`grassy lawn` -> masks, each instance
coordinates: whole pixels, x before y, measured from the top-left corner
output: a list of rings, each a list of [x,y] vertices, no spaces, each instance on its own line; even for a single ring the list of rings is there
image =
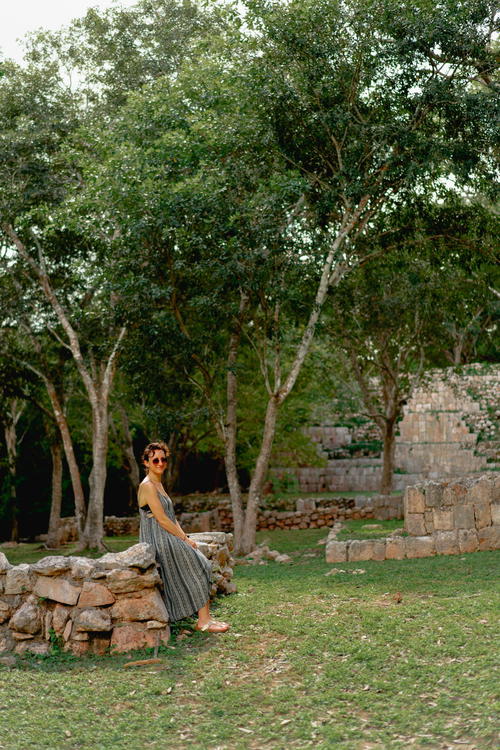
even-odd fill
[[[129,656],[77,659],[65,655],[48,658],[23,658],[12,670],[0,666],[0,749],[5,750],[46,749],[89,750],[160,748],[251,750],[317,747],[362,750],[394,748],[463,748],[480,750],[497,747],[494,702],[496,685],[495,621],[498,610],[498,555],[490,552],[418,560],[350,563],[334,566],[324,563],[325,529],[260,533],[260,540],[293,557],[293,563],[238,566],[235,573],[240,593],[220,600],[215,614],[232,622],[232,629],[227,635],[181,635],[163,650],[161,665],[123,669]],[[115,540],[110,543],[126,546],[134,540]],[[24,562],[35,552],[25,549]],[[13,563],[13,550],[3,549]],[[345,571],[329,574],[335,568]]]

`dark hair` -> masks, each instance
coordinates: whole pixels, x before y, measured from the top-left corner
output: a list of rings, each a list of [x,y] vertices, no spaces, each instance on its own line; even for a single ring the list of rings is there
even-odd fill
[[[148,461],[151,455],[156,451],[160,450],[164,452],[166,457],[168,458],[171,452],[165,442],[161,441],[156,441],[148,444],[144,450],[142,456],[142,461]]]

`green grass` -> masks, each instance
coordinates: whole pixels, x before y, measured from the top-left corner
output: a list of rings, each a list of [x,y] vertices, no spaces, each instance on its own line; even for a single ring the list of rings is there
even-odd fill
[[[188,747],[197,750],[280,750],[311,747],[361,750],[463,748],[482,750],[497,747],[494,703],[496,685],[495,617],[498,611],[497,554],[490,552],[402,561],[362,562],[363,574],[352,574],[361,564],[342,563],[343,574],[327,575],[335,566],[324,563],[324,547],[317,544],[327,530],[261,532],[271,547],[290,554],[294,562],[235,567],[239,594],[219,600],[216,615],[232,622],[232,630],[224,636],[195,634],[172,642],[172,648],[164,648],[162,665],[123,670],[127,656],[78,659],[65,657],[19,659],[16,669],[0,668],[0,747],[4,750],[40,749],[97,750]]]
[[[363,519],[365,520],[348,520],[343,522],[341,530],[337,535],[337,539],[341,541],[349,539],[375,539],[385,537],[394,530],[403,528],[404,523],[403,519],[390,520],[386,521]]]

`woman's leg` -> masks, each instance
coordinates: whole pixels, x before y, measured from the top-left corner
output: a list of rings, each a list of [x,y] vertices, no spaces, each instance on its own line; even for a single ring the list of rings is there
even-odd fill
[[[224,632],[228,630],[230,626],[226,623],[212,620],[209,607],[209,600],[198,612],[198,621],[196,627],[197,630],[203,630],[206,632]]]

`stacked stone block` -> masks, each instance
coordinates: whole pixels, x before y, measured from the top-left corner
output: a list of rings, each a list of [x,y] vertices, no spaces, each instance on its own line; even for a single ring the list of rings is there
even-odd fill
[[[404,408],[403,418],[398,425],[395,461],[398,472],[394,477],[394,489],[399,490],[427,479],[441,479],[458,478],[473,473],[479,474],[492,468],[500,468],[499,437],[500,366],[471,365],[465,373],[457,374],[453,368],[433,371],[425,384],[416,389]],[[325,426],[310,427],[307,432],[318,447],[318,452],[325,460],[325,465],[320,467],[280,468],[274,467],[271,473],[277,476],[291,474],[296,477],[300,490],[304,492],[339,491],[363,491],[376,492],[380,487],[382,459],[375,457],[340,458],[331,456],[331,451],[343,446],[349,447],[353,441],[353,434],[345,428]]]
[[[0,652],[11,651],[20,654],[29,651],[38,654],[48,654],[53,641],[57,641],[64,649],[78,655],[88,653],[103,654],[108,651],[125,652],[135,649],[155,646],[168,641],[170,635],[167,611],[160,592],[162,584],[152,549],[148,544],[137,544],[123,552],[107,554],[96,560],[82,557],[49,556],[34,564],[10,565],[5,555],[0,552]],[[237,589],[232,582],[232,535],[220,533],[192,535],[201,550],[212,562],[213,573],[212,594],[233,592]]]
[[[429,482],[407,488],[404,498],[405,535],[394,535],[380,540],[356,540],[338,541],[334,532],[329,533],[326,548],[326,561],[331,563],[351,561],[418,558],[441,554],[459,554],[483,550],[492,550],[500,548],[500,475],[492,472],[477,478],[467,478],[453,482]]]

